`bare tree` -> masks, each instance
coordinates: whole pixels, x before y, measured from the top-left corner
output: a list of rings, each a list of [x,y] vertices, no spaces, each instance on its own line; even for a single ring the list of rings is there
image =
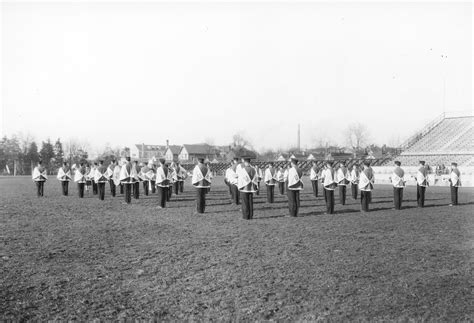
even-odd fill
[[[204,143],[210,146],[215,146],[215,142],[213,138],[209,137],[206,137],[204,141]]]
[[[344,133],[346,142],[346,144],[356,150],[362,148],[368,144],[369,137],[369,133],[368,129],[364,124],[358,123],[351,123],[347,128]]]
[[[245,137],[243,133],[242,132],[238,132],[232,136],[232,143],[233,147],[238,147],[251,149],[252,147],[252,146],[251,142],[247,139]]]

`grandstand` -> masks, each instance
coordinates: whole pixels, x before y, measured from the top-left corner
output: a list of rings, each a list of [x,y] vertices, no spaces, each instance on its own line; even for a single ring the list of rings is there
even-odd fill
[[[409,166],[413,166],[417,164],[419,160],[424,160],[430,165],[449,165],[452,161],[456,161],[460,166],[474,166],[474,144],[473,140],[474,120],[474,116],[457,116],[449,117],[444,113],[426,126],[422,130],[411,137],[402,145],[402,152],[397,158],[404,165]]]

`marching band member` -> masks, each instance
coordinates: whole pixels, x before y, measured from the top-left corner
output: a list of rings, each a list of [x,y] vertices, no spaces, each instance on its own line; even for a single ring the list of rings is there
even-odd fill
[[[339,189],[339,193],[340,203],[345,206],[346,196],[346,187],[349,183],[350,175],[348,171],[344,162],[342,162],[336,173],[336,178]]]
[[[78,168],[76,168],[74,176],[74,181],[77,183],[78,191],[79,198],[83,198],[84,196],[84,191],[86,180],[86,170],[83,163],[81,162]]]
[[[158,196],[158,204],[159,204],[158,208],[165,208],[168,195],[169,184],[172,179],[172,175],[168,167],[167,167],[165,159],[161,158],[159,161],[159,165],[156,172],[156,184]]]
[[[300,203],[300,192],[303,188],[303,183],[301,179],[303,174],[302,170],[297,166],[298,160],[294,158],[291,161],[291,166],[288,171],[288,201],[290,216],[297,217],[299,211]]]
[[[179,161],[176,161],[175,164],[175,170],[176,172],[177,180],[174,187],[175,189],[175,194],[177,195],[184,192],[184,180],[186,179],[187,175],[186,170],[181,166]]]
[[[114,180],[114,172],[116,164],[116,162],[115,160],[111,160],[110,164],[107,168],[107,176],[109,179],[109,184],[112,198],[116,196],[116,186]]]
[[[91,172],[91,168],[89,164],[87,162],[85,169],[85,176],[86,180],[85,185],[85,189],[88,193],[89,194],[90,189],[92,185]]]
[[[143,165],[145,166],[142,166],[138,175],[139,179],[140,178],[143,183],[143,188],[145,196],[149,196],[150,179],[153,175],[151,170],[147,165]]]
[[[257,175],[257,179],[258,183],[257,186],[257,190],[256,195],[259,195],[260,189],[260,183],[263,178],[263,173],[261,169],[261,168],[256,165],[255,166],[255,167]]]
[[[371,191],[373,190],[375,179],[373,170],[370,166],[370,161],[366,160],[368,161],[364,161],[364,168],[360,175],[360,180],[359,184],[361,192],[361,212],[369,212],[369,204],[371,200]]]
[[[233,203],[233,199],[232,186],[229,180],[230,175],[231,177],[232,169],[232,162],[228,168],[226,168],[226,169],[224,177],[224,183],[228,186],[229,192],[229,198],[230,196],[231,203]]]
[[[393,186],[394,198],[394,208],[397,210],[401,210],[402,206],[403,196],[403,190],[405,186],[404,174],[404,170],[400,167],[402,162],[398,161],[393,162],[396,166],[390,178],[389,178]]]
[[[458,166],[456,162],[452,162],[452,167],[449,180],[450,182],[451,198],[451,202],[450,206],[457,205],[458,205],[458,188],[461,187],[461,178],[460,180],[461,175],[459,169],[456,167]]]
[[[105,184],[109,181],[108,172],[108,168],[104,166],[104,162],[105,161],[101,160],[99,162],[99,166],[96,168],[94,180],[97,184],[98,188],[98,196],[100,200],[104,200],[105,196]]]
[[[419,166],[420,166],[417,172],[416,178],[417,184],[417,205],[422,208],[424,207],[425,195],[426,187],[430,186],[429,185],[428,178],[428,171],[426,167],[425,166],[425,161],[419,161]]]
[[[63,162],[63,166],[59,168],[57,176],[57,178],[61,183],[62,191],[62,195],[67,197],[68,193],[68,185],[70,180],[72,180],[71,171],[69,167],[67,162]]]
[[[319,171],[317,165],[317,161],[315,160],[312,161],[312,166],[310,170],[310,180],[312,184],[312,190],[315,197],[318,197],[318,179]]]
[[[264,180],[266,185],[267,197],[267,202],[270,203],[274,203],[274,189],[277,182],[277,173],[273,162],[270,162],[268,167],[265,171]]]
[[[124,193],[125,203],[130,204],[131,202],[132,186],[133,188],[135,181],[136,183],[136,176],[137,176],[135,167],[132,165],[130,157],[126,157],[126,163],[121,167],[120,178],[121,184],[125,185],[124,186]]]
[[[249,220],[253,218],[253,193],[256,193],[257,189],[258,180],[255,168],[250,165],[250,158],[246,157],[242,159],[244,160],[244,165],[240,167],[240,169],[238,172],[238,187],[240,192],[242,196],[242,209],[243,219]]]
[[[152,194],[156,193],[156,167],[155,162],[151,161],[149,162],[150,172],[150,180],[151,192]]]
[[[120,194],[123,194],[123,185],[120,180],[121,167],[117,161],[114,169],[113,180],[113,181],[115,185],[115,190],[118,185],[120,189]]]
[[[359,176],[360,176],[359,166],[357,163],[353,165],[351,173],[351,185],[352,195],[353,199],[357,199],[358,191]]]
[[[134,177],[134,183],[133,181],[132,191],[134,199],[139,199],[140,182],[141,180],[139,176],[140,168],[137,160],[135,160],[132,165]]]
[[[47,180],[47,170],[43,167],[41,159],[39,162],[38,160],[38,165],[34,168],[32,176],[32,180],[35,182],[37,189],[37,196],[40,197],[44,196],[44,184]]]
[[[231,203],[237,205],[241,204],[240,203],[240,193],[238,187],[238,158],[234,158],[231,167],[226,171],[227,177],[227,179],[231,187],[232,195],[232,199]]]
[[[198,165],[196,165],[193,171],[192,180],[192,184],[196,189],[196,203],[197,213],[201,214],[205,212],[206,200],[205,201],[207,191],[211,184],[211,171],[204,163],[204,158],[198,158]]]
[[[284,172],[285,172],[282,166],[280,165],[277,172],[277,178],[279,190],[280,195],[284,195],[285,191],[285,181]]]
[[[334,207],[335,203],[334,198],[334,191],[337,186],[336,179],[335,181],[336,176],[335,171],[332,167],[332,161],[326,161],[326,167],[323,171],[321,177],[322,177],[323,189],[326,205],[326,210],[327,210],[326,214],[334,214]]]
[[[97,195],[98,193],[98,188],[97,184],[95,180],[95,173],[98,167],[97,161],[96,163],[95,161],[93,165],[91,168],[89,176],[90,176],[91,181],[92,185],[93,195]]]
[[[167,192],[167,202],[169,202],[172,196],[174,183],[177,181],[177,177],[176,170],[168,163],[166,163],[167,167],[168,167],[169,173],[171,177],[169,181],[169,186]]]
[[[205,162],[205,164],[209,171],[209,174],[211,181],[213,177],[213,174],[210,161],[208,160],[210,159],[206,159]],[[209,186],[206,191],[206,194],[210,192],[211,188],[211,186]]]

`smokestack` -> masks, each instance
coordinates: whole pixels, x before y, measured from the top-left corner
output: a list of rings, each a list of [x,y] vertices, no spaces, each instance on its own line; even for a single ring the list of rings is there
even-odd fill
[[[167,138],[166,143],[166,147],[169,148],[169,141]]]
[[[297,144],[298,152],[300,152],[301,151],[300,146],[300,124],[298,124],[298,128],[297,139]]]

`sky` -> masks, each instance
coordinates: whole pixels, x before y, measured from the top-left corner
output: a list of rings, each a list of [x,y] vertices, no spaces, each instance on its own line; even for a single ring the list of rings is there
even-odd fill
[[[38,141],[74,138],[88,142],[97,149],[108,143],[113,146],[131,146],[136,143],[157,144],[182,144],[208,141],[218,145],[230,144],[233,134],[240,132],[250,140],[256,149],[284,149],[297,144],[297,124],[301,124],[301,147],[309,148],[321,142],[344,144],[344,131],[350,123],[361,122],[369,128],[371,143],[396,145],[445,111],[472,111],[472,4],[468,2],[297,2],[237,2],[141,3],[108,1],[100,3],[72,2],[3,2],[1,6],[1,135],[30,134]]]

